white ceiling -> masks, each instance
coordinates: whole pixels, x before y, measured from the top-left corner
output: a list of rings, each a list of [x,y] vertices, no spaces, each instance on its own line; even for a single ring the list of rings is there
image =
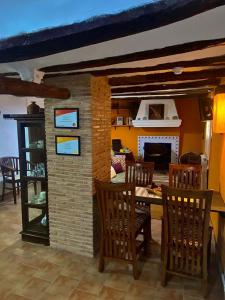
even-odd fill
[[[33,73],[33,69],[39,69],[48,66],[52,66],[62,64],[66,64],[105,58],[148,50],[161,49],[169,46],[178,45],[195,41],[207,40],[225,38],[225,17],[225,5],[184,20],[166,26],[136,34],[81,48],[39,58],[9,63],[0,64],[0,73],[9,72],[15,72],[24,73],[28,76]],[[141,67],[152,66],[163,63],[197,59],[225,54],[225,44],[220,46],[212,47],[202,50],[156,58],[144,60],[111,65],[107,68],[136,67]],[[107,67],[97,67],[95,70],[105,69]]]

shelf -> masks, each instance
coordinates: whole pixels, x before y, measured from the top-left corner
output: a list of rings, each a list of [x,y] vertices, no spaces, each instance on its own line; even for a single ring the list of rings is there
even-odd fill
[[[120,127],[124,127],[124,128],[128,127],[129,129],[134,126],[132,125],[110,125],[115,128],[116,131],[116,128]]]
[[[45,209],[46,209],[46,203],[39,204],[31,203],[24,203],[24,205],[30,208]]]
[[[49,234],[48,233],[48,226],[45,226],[41,224],[41,220],[43,217],[41,216],[39,216],[37,217],[28,223],[25,231],[29,231],[34,232],[45,235]]]
[[[42,177],[28,176],[24,176],[21,178],[27,181],[47,181],[47,178],[46,177]]]
[[[22,148],[20,149],[24,152],[45,152],[45,149],[43,148]]]

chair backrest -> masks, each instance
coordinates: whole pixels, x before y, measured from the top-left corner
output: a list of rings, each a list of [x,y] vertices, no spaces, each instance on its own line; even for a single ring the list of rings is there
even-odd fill
[[[137,186],[140,186],[145,187],[152,184],[153,175],[154,169],[154,162],[128,162],[127,160],[126,164],[125,181],[127,183],[133,183]]]
[[[12,169],[14,173],[18,174],[19,172],[19,158],[17,157],[1,157],[0,160],[1,171],[3,176],[11,176],[12,171],[8,171],[10,170],[8,168]]]
[[[134,257],[135,245],[135,186],[131,184],[127,184],[121,183],[122,184],[104,183],[99,181],[95,181],[96,192],[98,205],[100,213],[101,233],[101,238],[104,245],[104,255],[107,257],[111,257],[123,259],[130,260]]]
[[[201,185],[201,173],[202,169],[201,165],[178,164],[177,164],[170,164],[169,167],[169,186],[171,187],[189,189],[200,189]]]
[[[163,210],[163,216],[164,248],[168,257],[168,267],[170,271],[183,273],[195,276],[201,274],[203,259],[207,259],[207,247],[209,235],[209,218],[213,191],[207,190],[192,190],[171,188],[163,185],[162,188]]]

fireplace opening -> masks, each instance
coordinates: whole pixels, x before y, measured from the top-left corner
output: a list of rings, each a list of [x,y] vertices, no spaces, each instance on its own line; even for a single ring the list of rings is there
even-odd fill
[[[155,164],[155,170],[166,171],[169,169],[169,164],[171,161],[171,143],[144,143],[144,161],[149,162],[154,162]]]

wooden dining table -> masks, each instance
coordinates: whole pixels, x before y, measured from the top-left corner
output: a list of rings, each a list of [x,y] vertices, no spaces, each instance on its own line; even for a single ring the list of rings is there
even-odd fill
[[[151,204],[158,205],[162,206],[163,204],[162,197],[153,193],[149,192],[145,187],[136,187],[136,201],[142,201],[146,203],[147,204]],[[211,212],[215,212],[219,214],[221,217],[225,218],[225,203],[220,193],[214,191],[213,193],[211,209]]]

